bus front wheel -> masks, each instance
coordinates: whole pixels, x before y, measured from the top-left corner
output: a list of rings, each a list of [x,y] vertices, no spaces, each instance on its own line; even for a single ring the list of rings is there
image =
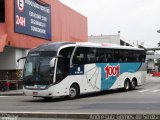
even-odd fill
[[[79,90],[78,86],[73,84],[73,86],[72,84],[69,90],[69,98],[73,99],[79,96]]]

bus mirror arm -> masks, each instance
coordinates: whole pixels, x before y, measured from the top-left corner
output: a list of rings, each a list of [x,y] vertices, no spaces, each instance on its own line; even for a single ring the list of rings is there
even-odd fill
[[[56,59],[60,58],[64,58],[63,57],[62,55],[59,55],[55,57],[50,61],[50,67],[54,67],[55,65],[55,63]]]
[[[63,56],[62,55],[58,55],[58,56],[55,57],[57,58],[63,58]]]
[[[22,57],[18,59],[17,62],[18,62],[23,59],[26,59],[26,57]]]

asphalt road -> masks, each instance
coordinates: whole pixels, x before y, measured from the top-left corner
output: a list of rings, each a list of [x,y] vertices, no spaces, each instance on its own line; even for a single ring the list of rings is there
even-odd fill
[[[147,113],[151,114],[152,113],[157,114],[155,113],[160,114],[160,78],[148,78],[148,79],[145,85],[139,87],[135,90],[127,92],[125,92],[118,90],[108,91],[101,93],[97,94],[84,95],[79,98],[74,100],[70,100],[65,98],[61,98],[55,99],[48,101],[45,100],[40,98],[36,98],[25,96],[0,96],[0,112],[13,112],[11,111],[18,112],[40,112],[45,113],[43,112],[52,113],[87,113],[92,114],[90,113],[113,114],[134,114],[139,113],[137,114],[143,113],[141,114]]]

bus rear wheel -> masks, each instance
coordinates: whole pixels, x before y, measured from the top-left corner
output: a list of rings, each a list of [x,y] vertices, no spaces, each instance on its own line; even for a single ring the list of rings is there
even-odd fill
[[[129,91],[130,89],[130,80],[128,79],[126,79],[124,83],[124,89],[125,91]]]
[[[133,79],[131,83],[131,89],[134,90],[136,88],[137,84],[135,79]]]
[[[79,90],[78,86],[73,84],[73,86],[72,84],[69,90],[69,98],[72,99],[77,98],[79,95]]]

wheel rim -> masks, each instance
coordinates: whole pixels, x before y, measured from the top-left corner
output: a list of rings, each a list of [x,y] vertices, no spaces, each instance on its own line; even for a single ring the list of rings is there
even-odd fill
[[[125,89],[128,90],[129,90],[129,82],[127,80],[125,84]]]
[[[76,89],[73,87],[71,87],[69,91],[69,96],[72,98],[76,97],[77,93]]]
[[[136,86],[136,83],[133,79],[132,84],[132,85],[133,90]]]

